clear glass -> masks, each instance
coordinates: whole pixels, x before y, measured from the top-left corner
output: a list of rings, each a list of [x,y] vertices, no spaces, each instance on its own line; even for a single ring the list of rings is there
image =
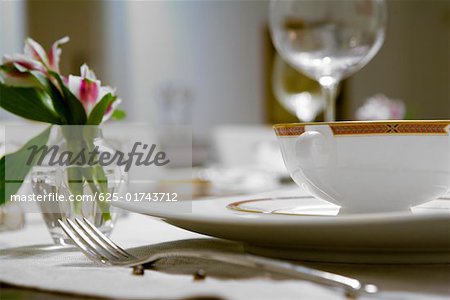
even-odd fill
[[[115,165],[102,166],[102,180],[96,175],[99,171],[97,165],[83,165],[53,166],[42,164],[44,165],[34,167],[31,174],[31,179],[33,191],[36,195],[60,195],[64,201],[44,201],[38,202],[44,219],[55,244],[62,245],[72,244],[71,240],[67,238],[57,219],[74,218],[88,218],[99,230],[108,235],[112,232],[117,215],[117,211],[106,201],[100,201],[111,195],[124,196],[127,185],[127,174],[122,167]],[[58,150],[57,157],[68,151],[74,151],[73,142],[69,142],[62,137],[60,127],[56,127],[52,129],[53,143],[57,140]],[[104,139],[99,129],[91,139],[92,146],[97,148],[100,153],[109,152],[112,156],[116,151]],[[78,200],[70,200],[70,195],[79,197]],[[72,174],[84,174],[77,177]],[[71,132],[78,132],[78,129]]]
[[[285,62],[279,55],[275,55],[273,64],[272,81],[272,89],[275,96],[279,103],[288,111],[296,116],[302,122],[310,122],[314,121],[319,113],[321,113],[324,108],[324,99],[319,86],[316,82],[305,77]]]
[[[372,59],[382,46],[384,40],[387,15],[386,2],[381,0],[272,0],[270,6],[270,26],[273,42],[279,54],[290,64],[299,71],[313,79],[318,81],[322,88],[322,92],[326,100],[325,117],[326,121],[335,121],[335,99],[337,86],[341,80],[362,68]]]

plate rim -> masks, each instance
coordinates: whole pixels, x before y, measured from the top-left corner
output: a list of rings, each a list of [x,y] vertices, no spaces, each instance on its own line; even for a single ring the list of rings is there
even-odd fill
[[[148,206],[143,209],[138,203],[119,201],[113,202],[112,205],[129,211],[146,215],[164,220],[187,221],[198,223],[224,224],[259,225],[292,225],[296,224],[301,225],[306,225],[310,224],[328,226],[331,224],[338,225],[373,224],[373,225],[389,223],[402,223],[426,221],[434,220],[432,221],[446,220],[450,222],[450,212],[447,210],[438,212],[419,214],[412,214],[408,212],[373,213],[357,214],[338,216],[296,215],[257,213],[241,212],[232,210],[226,207],[232,203],[253,200],[253,201],[289,198],[299,198],[321,200],[317,199],[312,196],[297,196],[255,196],[236,196],[195,200],[185,201],[191,202],[192,207],[202,205],[210,205],[221,215],[208,215],[202,212],[197,214],[193,209],[189,212],[175,212],[165,209],[148,209]],[[450,198],[445,197],[441,197],[437,199],[445,199],[450,201]],[[236,199],[241,198],[245,200]]]

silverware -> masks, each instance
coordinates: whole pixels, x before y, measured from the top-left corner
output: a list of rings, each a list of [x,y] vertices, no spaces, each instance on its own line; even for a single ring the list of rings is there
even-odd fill
[[[372,284],[363,284],[359,280],[349,277],[294,264],[279,260],[261,257],[248,254],[238,254],[205,249],[177,249],[164,251],[163,253],[153,253],[144,257],[137,257],[133,255],[119,246],[106,236],[84,217],[82,220],[75,218],[74,221],[67,219],[59,219],[58,221],[65,232],[90,260],[98,264],[113,266],[132,267],[138,267],[142,269],[142,265],[150,265],[163,258],[180,257],[198,258],[223,262],[290,276],[291,277],[310,281],[335,287],[341,287],[350,296],[356,296],[361,293],[368,293],[372,294],[377,292],[378,288]]]

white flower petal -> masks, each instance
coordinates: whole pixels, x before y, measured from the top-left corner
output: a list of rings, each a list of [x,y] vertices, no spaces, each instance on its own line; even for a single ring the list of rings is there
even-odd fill
[[[66,36],[54,42],[50,51],[49,56],[49,67],[53,70],[57,72],[59,72],[59,68],[60,58],[62,51],[60,47],[62,44],[66,43],[70,40],[68,36]]]
[[[38,43],[32,39],[31,38],[27,38],[25,42],[24,51],[25,55],[26,55],[42,63],[47,66],[49,65],[48,57],[43,47]]]
[[[97,80],[95,74],[92,69],[90,69],[88,65],[85,62],[80,68],[80,73],[82,78],[86,78],[93,81]]]

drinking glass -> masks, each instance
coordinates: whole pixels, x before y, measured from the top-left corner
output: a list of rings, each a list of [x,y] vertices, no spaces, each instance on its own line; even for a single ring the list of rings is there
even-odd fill
[[[306,77],[288,64],[277,54],[275,54],[274,59],[272,77],[272,89],[275,96],[279,103],[288,111],[293,114],[302,122],[310,122],[314,121],[319,113],[321,113],[324,108],[324,100],[318,83]]]
[[[387,15],[386,4],[384,0],[272,0],[270,4],[270,28],[273,42],[279,54],[292,66],[309,77],[319,82],[326,101],[325,112],[325,121],[335,121],[335,102],[337,86],[341,80],[362,68],[372,59],[382,46],[384,40]]]

